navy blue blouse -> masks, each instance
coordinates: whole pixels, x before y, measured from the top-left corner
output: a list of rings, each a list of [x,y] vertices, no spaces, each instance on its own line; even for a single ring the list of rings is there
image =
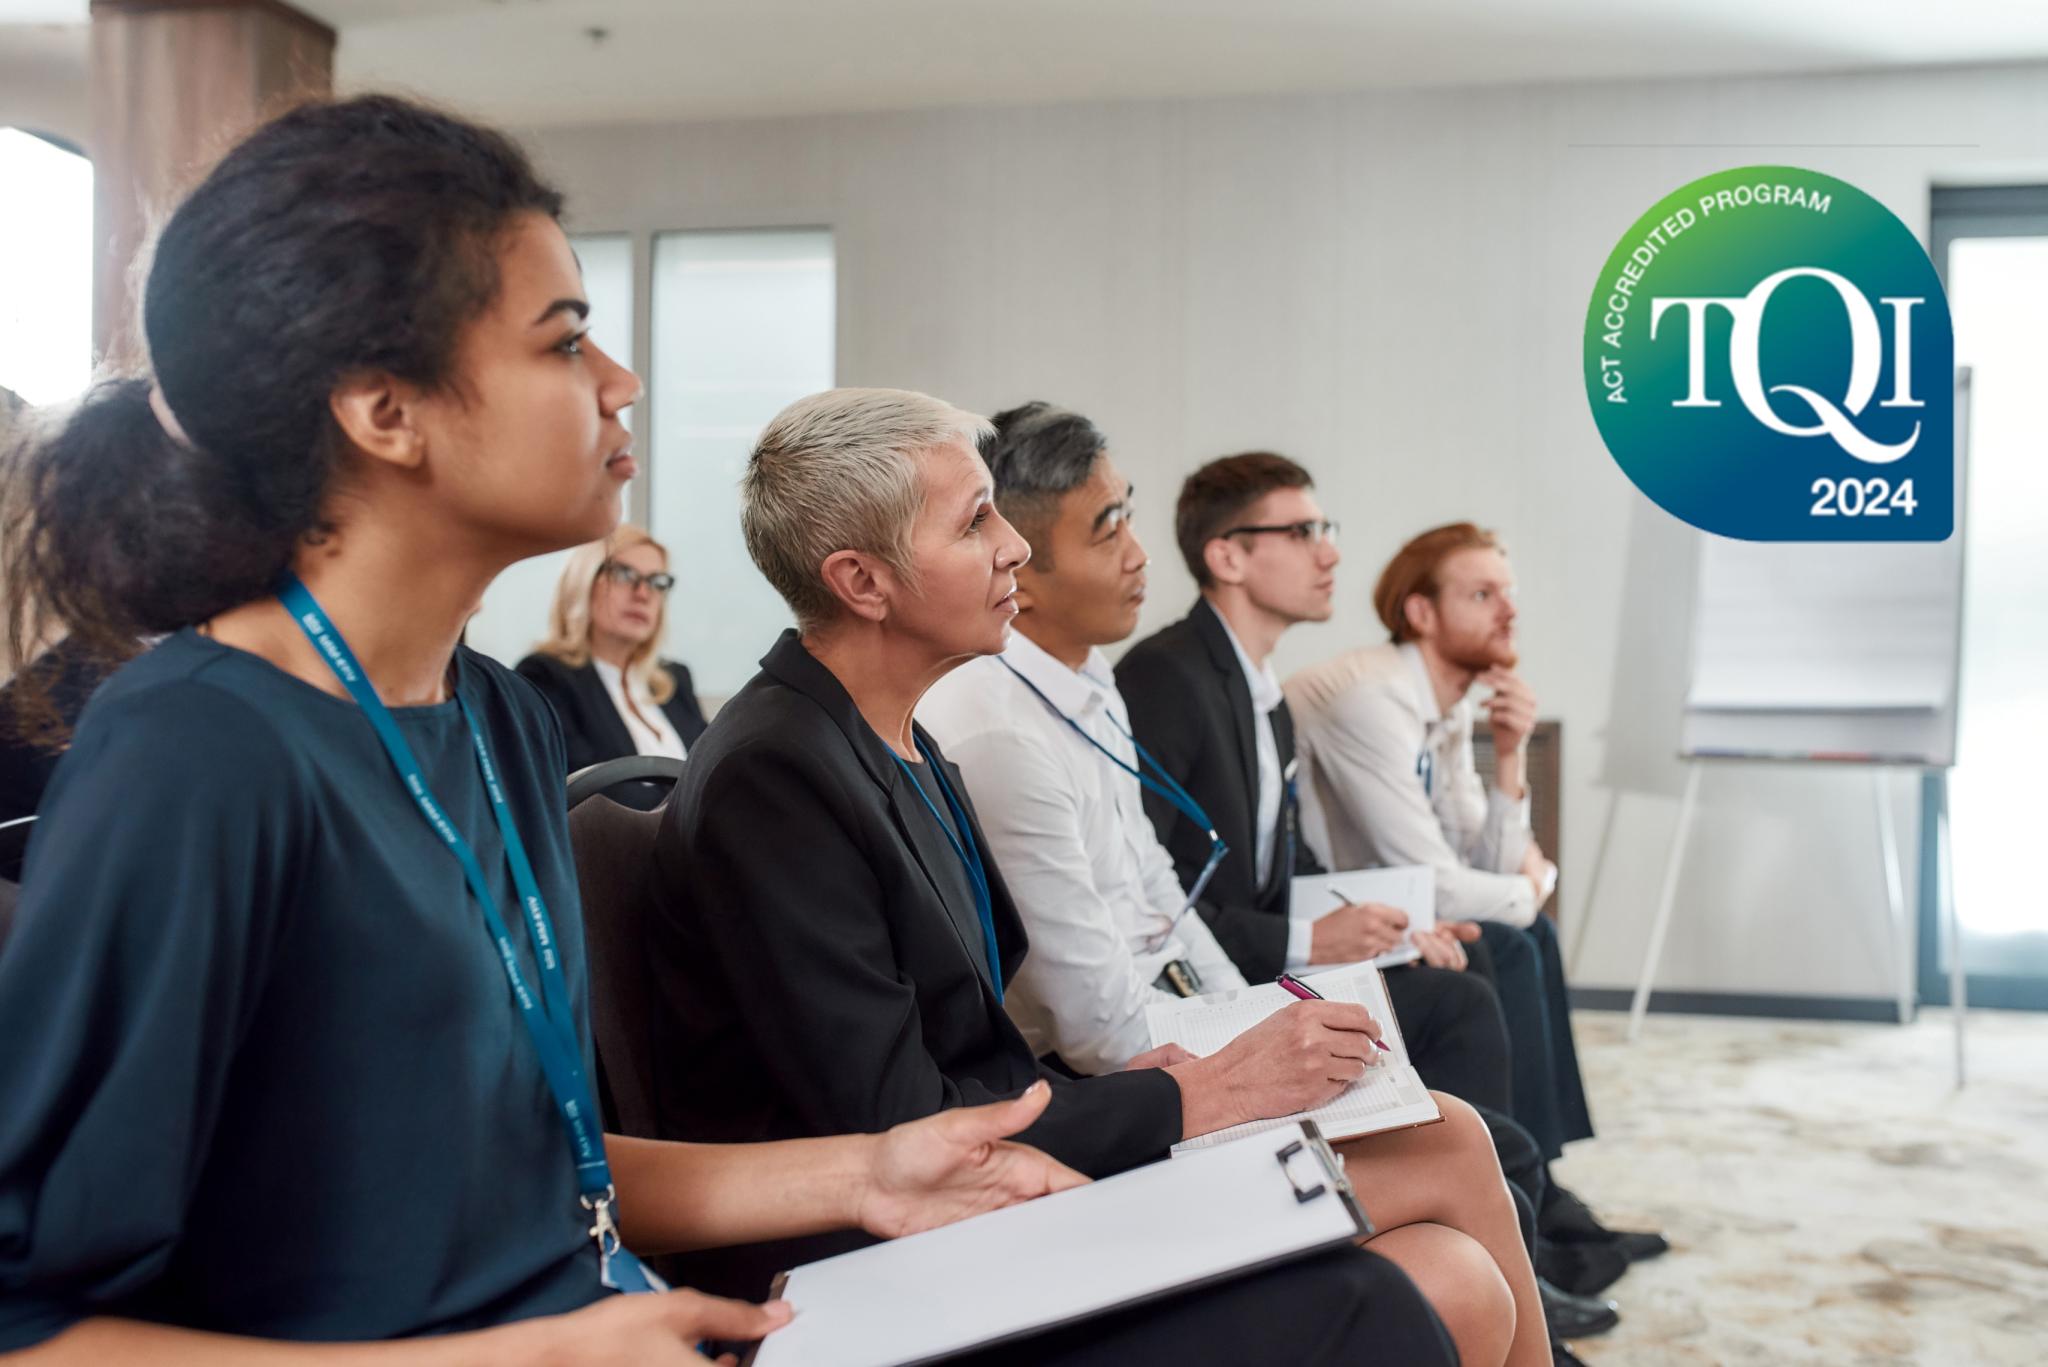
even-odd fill
[[[119,671],[89,705],[43,805],[15,927],[0,965],[0,1352],[39,1341],[90,1315],[120,1315],[230,1333],[300,1340],[374,1339],[467,1329],[575,1308],[602,1296],[565,1135],[493,947],[456,861],[425,824],[359,709],[245,653],[185,631]],[[578,1020],[588,1021],[581,915],[564,808],[564,746],[553,714],[529,684],[467,649],[457,656],[457,685],[484,727],[558,933]],[[517,905],[461,712],[455,702],[394,711],[434,790],[475,848],[508,909]],[[535,971],[519,918],[510,916],[530,982]]]

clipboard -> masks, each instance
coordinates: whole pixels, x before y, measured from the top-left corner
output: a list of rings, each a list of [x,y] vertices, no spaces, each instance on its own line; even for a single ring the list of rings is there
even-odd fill
[[[1312,1120],[1299,1122],[1189,1158],[1158,1162],[1095,1183],[787,1271],[776,1278],[771,1292],[796,1306],[793,1322],[746,1350],[741,1367],[910,1367],[1028,1337],[1343,1246],[1375,1231],[1338,1158]]]

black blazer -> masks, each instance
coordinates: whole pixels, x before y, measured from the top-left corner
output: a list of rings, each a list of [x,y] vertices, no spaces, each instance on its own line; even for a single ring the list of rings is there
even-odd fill
[[[1288,930],[1289,880],[1294,874],[1324,871],[1298,834],[1298,809],[1291,793],[1283,795],[1272,870],[1263,886],[1256,885],[1256,820],[1258,789],[1255,725],[1249,685],[1223,622],[1205,599],[1198,599],[1188,616],[1131,647],[1114,670],[1137,739],[1203,808],[1230,849],[1197,907],[1224,950],[1251,982],[1270,980],[1284,968]],[[1186,886],[1190,887],[1211,854],[1208,837],[1166,800],[1146,789],[1144,803]],[[1284,702],[1271,714],[1278,757],[1283,774],[1296,756],[1291,713]],[[1285,855],[1290,846],[1295,851],[1291,868]]]
[[[637,753],[631,735],[593,663],[574,668],[551,656],[535,652],[519,662],[516,672],[536,684],[555,712],[564,733],[569,774],[591,765]],[[707,729],[687,666],[664,659],[660,662],[676,683],[675,693],[660,708],[687,748]]]
[[[657,836],[648,956],[656,1000],[648,1045],[654,1059],[658,1138],[729,1142],[876,1131],[948,1108],[1013,1096],[1042,1075],[1055,1087],[1050,1108],[1021,1138],[1091,1176],[1116,1172],[1161,1156],[1181,1134],[1179,1086],[1159,1069],[1070,1081],[1042,1070],[994,994],[976,907],[947,893],[958,858],[842,685],[789,631],[762,660],[762,672],[725,705],[695,748]],[[694,1258],[689,1273],[735,1293],[756,1294],[774,1270],[860,1242],[843,1236]],[[1002,975],[1012,978],[1028,950],[1025,930],[998,869],[987,864]],[[986,858],[987,847],[958,770],[945,766]],[[917,734],[944,765],[939,749],[919,727]]]

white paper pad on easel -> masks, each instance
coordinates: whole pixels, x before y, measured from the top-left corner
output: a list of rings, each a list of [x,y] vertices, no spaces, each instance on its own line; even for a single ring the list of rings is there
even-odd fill
[[[1382,969],[1410,962],[1420,957],[1409,936],[1417,929],[1429,929],[1435,926],[1435,869],[1426,865],[1411,865],[1296,876],[1291,880],[1289,916],[1316,920],[1346,904],[1377,903],[1394,907],[1408,914],[1409,926],[1402,943],[1371,961]]]

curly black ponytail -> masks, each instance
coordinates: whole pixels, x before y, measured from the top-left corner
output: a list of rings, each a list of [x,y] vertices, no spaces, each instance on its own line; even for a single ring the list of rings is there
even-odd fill
[[[199,622],[272,591],[304,537],[316,532],[344,447],[328,398],[344,375],[376,369],[433,391],[453,382],[458,333],[496,297],[495,245],[523,212],[559,215],[562,201],[505,136],[403,99],[375,96],[302,107],[258,129],[228,154],[170,217],[158,239],[143,298],[143,326],[168,427],[152,407],[150,379],[120,378],[98,382],[54,434],[30,442],[10,464],[3,528],[8,635],[20,661],[54,623],[110,658],[132,652],[137,637]]]

